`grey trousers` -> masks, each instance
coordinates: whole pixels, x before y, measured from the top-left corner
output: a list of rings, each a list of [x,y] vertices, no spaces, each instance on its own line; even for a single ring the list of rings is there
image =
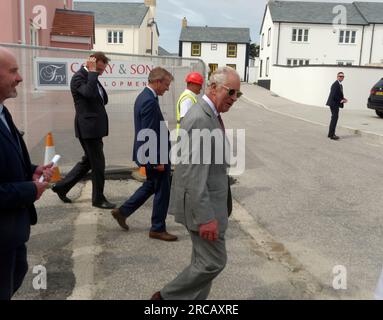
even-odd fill
[[[227,258],[225,243],[224,234],[220,235],[217,241],[210,241],[202,239],[197,232],[189,231],[192,242],[192,255],[191,264],[187,267],[173,280],[164,287],[160,292],[161,296],[166,300],[204,300],[208,297],[212,284],[213,279],[223,270],[226,264]]]

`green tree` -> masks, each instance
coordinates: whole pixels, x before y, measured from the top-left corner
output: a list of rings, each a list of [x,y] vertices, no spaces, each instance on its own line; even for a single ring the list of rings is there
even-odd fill
[[[259,45],[255,44],[257,43],[252,43],[250,46],[250,57],[252,58],[259,57]]]

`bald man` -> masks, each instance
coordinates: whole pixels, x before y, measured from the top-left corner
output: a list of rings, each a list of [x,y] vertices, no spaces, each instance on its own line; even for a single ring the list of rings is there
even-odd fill
[[[16,127],[8,110],[3,104],[6,99],[17,97],[16,87],[22,80],[18,70],[18,66],[15,56],[7,49],[0,46],[0,300],[10,300],[21,285],[28,270],[26,244],[30,235],[30,226],[37,222],[37,217],[34,202],[39,199],[46,189],[53,174],[52,164],[45,166],[36,166],[31,164],[27,149],[22,137]],[[38,182],[43,174],[45,182]]]

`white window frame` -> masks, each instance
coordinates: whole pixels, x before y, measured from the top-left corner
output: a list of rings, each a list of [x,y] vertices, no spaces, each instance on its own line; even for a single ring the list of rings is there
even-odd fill
[[[356,44],[356,42],[357,30],[339,30],[339,34],[338,43],[341,44]]]
[[[124,31],[122,30],[107,30],[107,43],[110,44],[124,44]]]
[[[340,66],[352,66],[354,62],[353,60],[337,60],[337,64]]]
[[[309,59],[299,58],[287,58],[286,65],[289,66],[302,66],[309,65]]]
[[[294,43],[308,43],[309,41],[309,28],[292,28],[292,34],[291,41]]]
[[[211,43],[211,51],[217,51],[217,43]]]
[[[269,75],[269,62],[270,60],[268,56],[266,59],[266,61],[265,76],[268,77]]]

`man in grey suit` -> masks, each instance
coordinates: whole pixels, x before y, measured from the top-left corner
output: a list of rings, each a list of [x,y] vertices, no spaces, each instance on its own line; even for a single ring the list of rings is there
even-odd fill
[[[178,142],[181,147],[181,162],[176,164],[174,176],[172,182],[169,213],[175,215],[175,220],[185,226],[191,236],[192,246],[192,255],[191,264],[161,290],[153,294],[151,300],[198,300],[207,299],[213,280],[225,268],[227,257],[225,243],[225,233],[228,223],[229,188],[227,171],[228,167],[228,162],[225,156],[228,147],[228,143],[225,135],[225,129],[220,113],[227,112],[241,94],[240,89],[240,78],[237,72],[229,67],[223,67],[218,69],[211,75],[206,93],[182,119]],[[210,145],[206,155],[204,148]],[[195,134],[199,132],[201,136]]]

